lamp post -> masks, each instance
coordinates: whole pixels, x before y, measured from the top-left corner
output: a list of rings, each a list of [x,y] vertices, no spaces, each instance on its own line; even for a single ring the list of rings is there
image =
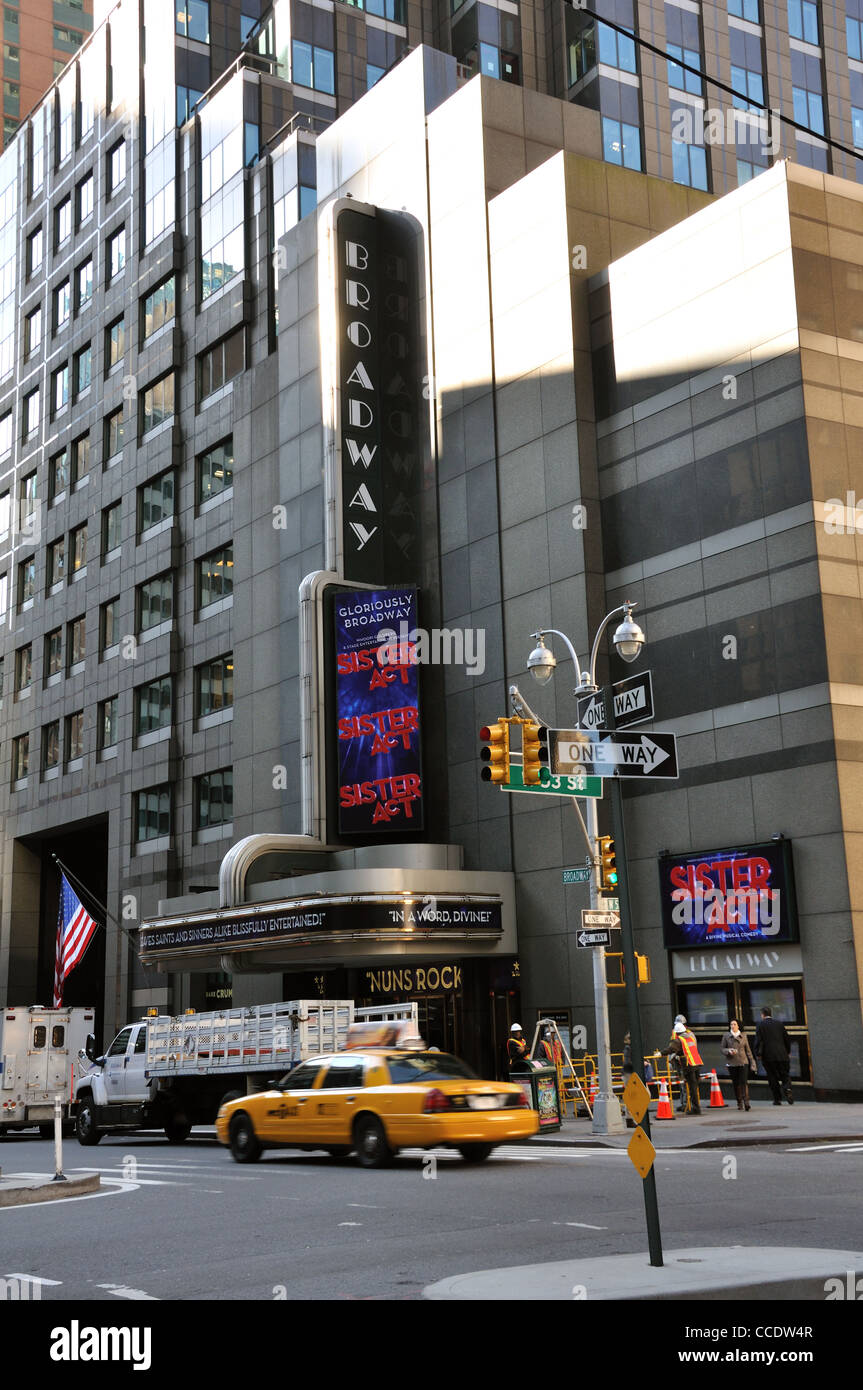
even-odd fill
[[[563,641],[573,661],[578,683],[573,692],[576,697],[595,693],[598,689],[595,672],[600,640],[612,619],[622,614],[623,618],[614,632],[613,641],[621,659],[631,662],[637,659],[645,642],[644,634],[631,615],[634,603],[626,602],[605,616],[596,632],[588,668],[583,671],[572,643],[565,633],[555,629],[545,628],[531,635],[538,644],[528,657],[528,668],[539,684],[547,685],[557,665],[556,659],[544,640],[546,636],[557,636]],[[605,947],[593,947],[594,999],[599,1070],[599,1091],[593,1106],[592,1132],[601,1135],[625,1132],[625,1122],[612,1085]],[[586,834],[594,870],[590,880],[590,906],[595,910],[599,907],[598,822],[596,800],[588,797]],[[577,799],[572,798],[580,817]]]

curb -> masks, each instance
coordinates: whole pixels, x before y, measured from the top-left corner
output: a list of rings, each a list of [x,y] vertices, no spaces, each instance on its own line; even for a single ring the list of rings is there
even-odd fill
[[[700,1139],[688,1142],[685,1138],[670,1147],[679,1148],[720,1148],[750,1146],[817,1144],[834,1142],[863,1143],[863,1135],[835,1134],[772,1136],[765,1134],[761,1136],[750,1135],[742,1136],[727,1135],[721,1138]],[[545,1147],[551,1149],[571,1144],[581,1147],[616,1149],[626,1149],[626,1143],[615,1144],[593,1137],[582,1139],[577,1137],[552,1139],[533,1137],[525,1142],[533,1147]],[[656,1146],[657,1152],[661,1153],[664,1146]]]
[[[99,1174],[95,1174],[56,1183],[48,1179],[36,1186],[22,1187],[0,1186],[0,1208],[40,1203],[87,1194],[100,1190],[101,1180]],[[6,1182],[13,1181],[11,1177]]]

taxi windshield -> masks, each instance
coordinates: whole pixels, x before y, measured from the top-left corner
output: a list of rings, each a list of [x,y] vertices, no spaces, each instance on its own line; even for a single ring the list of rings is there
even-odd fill
[[[435,1082],[452,1080],[477,1079],[475,1073],[461,1060],[451,1055],[442,1053],[412,1053],[399,1057],[388,1056],[387,1063],[392,1084],[401,1084],[413,1082]]]

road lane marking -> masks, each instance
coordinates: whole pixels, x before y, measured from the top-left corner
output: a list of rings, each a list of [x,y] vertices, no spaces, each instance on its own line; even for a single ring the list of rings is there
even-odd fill
[[[20,1283],[25,1282],[32,1284],[48,1286],[60,1286],[63,1281],[55,1280],[27,1274],[19,1273],[12,1273],[5,1276],[6,1279],[14,1279]]]
[[[144,1291],[130,1288],[130,1287],[108,1283],[96,1284],[96,1287],[107,1291],[118,1297],[130,1300],[139,1301],[160,1301],[157,1296],[151,1295]]]

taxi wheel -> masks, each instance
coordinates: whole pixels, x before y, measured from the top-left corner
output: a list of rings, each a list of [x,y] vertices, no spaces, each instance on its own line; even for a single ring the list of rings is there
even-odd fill
[[[493,1147],[491,1144],[477,1143],[464,1145],[459,1147],[459,1152],[464,1161],[468,1163],[475,1163],[480,1162],[488,1158],[492,1151]]]
[[[230,1127],[230,1147],[233,1158],[238,1162],[245,1163],[257,1161],[261,1156],[262,1148],[255,1135],[252,1123],[247,1115],[241,1114],[233,1116]]]
[[[369,1168],[377,1168],[385,1166],[392,1158],[392,1151],[387,1141],[386,1132],[382,1123],[375,1115],[364,1115],[357,1118],[354,1128],[354,1139],[359,1165]]]

